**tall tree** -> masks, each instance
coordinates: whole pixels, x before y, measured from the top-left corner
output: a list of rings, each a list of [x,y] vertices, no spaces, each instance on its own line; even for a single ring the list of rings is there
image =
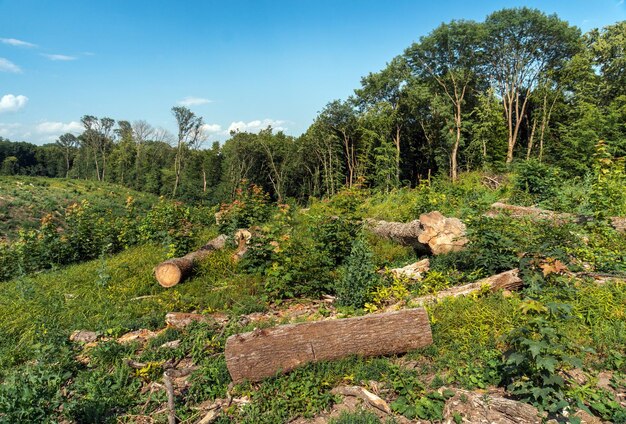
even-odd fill
[[[357,103],[361,109],[382,108],[386,109],[387,121],[390,124],[381,129],[385,138],[390,136],[396,150],[395,155],[395,180],[400,181],[401,139],[401,134],[406,121],[401,111],[405,106],[406,94],[404,89],[409,74],[409,70],[405,58],[398,56],[391,61],[383,70],[377,73],[372,73],[361,79],[361,88],[355,91]]]
[[[346,185],[351,188],[356,181],[358,166],[357,137],[358,125],[357,117],[353,105],[353,100],[350,99],[346,101],[336,100],[327,104],[318,117],[320,124],[331,130],[340,141],[343,146],[345,162],[347,171]]]
[[[69,178],[70,164],[70,159],[73,151],[78,145],[78,140],[76,136],[70,133],[62,134],[55,143],[61,148],[65,156],[66,168],[65,178]]]
[[[174,164],[174,168],[175,180],[172,194],[175,198],[180,182],[181,172],[188,150],[199,145],[204,141],[203,122],[203,118],[198,116],[188,108],[181,106],[176,106],[172,108],[172,112],[177,122],[178,130],[176,153]]]
[[[415,73],[421,78],[433,80],[453,107],[454,129],[454,137],[450,152],[450,175],[453,180],[457,180],[458,166],[458,151],[461,144],[464,108],[471,85],[476,82],[479,46],[482,36],[482,25],[472,21],[453,21],[447,24],[443,24],[406,50],[405,54]]]
[[[501,100],[508,129],[508,146],[506,160],[507,164],[512,162],[515,148],[523,118],[525,117],[529,99],[541,76],[547,71],[560,68],[566,60],[576,53],[581,31],[554,15],[547,16],[540,10],[525,8],[505,9],[493,13],[486,18],[485,24],[486,34],[483,45],[484,70]]]

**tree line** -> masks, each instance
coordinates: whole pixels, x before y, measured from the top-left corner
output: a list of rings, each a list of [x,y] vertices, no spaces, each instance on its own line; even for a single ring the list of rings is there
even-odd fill
[[[178,126],[175,136],[154,128],[145,121],[129,122],[91,116],[82,117],[84,131],[78,137],[65,133],[55,143],[39,147],[26,143],[15,143],[0,139],[0,172],[78,178],[88,178],[119,183],[132,188],[188,200],[216,203],[229,198],[243,179],[256,183],[280,201],[290,197],[305,200],[310,196],[323,197],[357,184],[382,190],[414,185],[434,174],[446,174],[455,181],[461,171],[480,170],[503,172],[518,162],[531,160],[557,166],[567,175],[585,175],[591,168],[595,146],[600,140],[613,157],[626,156],[626,21],[584,33],[555,15],[547,15],[537,9],[519,8],[496,11],[481,21],[457,20],[442,24],[388,62],[385,68],[364,77],[352,96],[327,103],[304,134],[294,137],[268,128],[257,133],[233,132],[223,144],[202,145],[207,140],[203,118],[184,107],[171,108]]]

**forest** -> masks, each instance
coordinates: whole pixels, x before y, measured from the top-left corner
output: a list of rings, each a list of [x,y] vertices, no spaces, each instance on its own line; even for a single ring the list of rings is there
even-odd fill
[[[186,106],[173,106],[174,135],[147,122],[83,115],[81,134],[63,134],[54,143],[43,145],[0,139],[0,423],[294,423],[299,424],[456,423],[626,423],[626,20],[585,33],[556,16],[526,7],[494,11],[481,22],[457,20],[442,24],[390,60],[384,69],[365,75],[351,97],[328,102],[304,133],[296,137],[269,127],[256,133],[234,131],[224,143],[209,139],[205,119]]]
[[[626,82],[624,78],[625,22],[584,33],[554,15],[548,16],[537,10],[522,8],[496,11],[481,22],[458,20],[441,25],[389,61],[385,69],[365,75],[351,97],[328,102],[304,134],[294,137],[268,128],[258,133],[235,132],[222,144],[208,141],[203,118],[183,106],[171,108],[178,129],[173,135],[144,121],[129,122],[122,119],[85,115],[80,119],[85,129],[80,135],[64,134],[55,143],[42,146],[0,139],[0,172],[4,175],[29,175],[91,179],[121,184],[133,189],[205,204],[215,204],[230,199],[242,178],[260,186],[278,202],[291,197],[305,204],[309,197],[331,196],[343,188],[358,185],[385,191],[400,187],[414,187],[430,176],[445,174],[456,180],[459,173],[474,170],[505,171],[517,163],[526,162],[558,167],[564,178],[582,177],[591,169],[597,143],[602,139],[611,158],[626,156]]]

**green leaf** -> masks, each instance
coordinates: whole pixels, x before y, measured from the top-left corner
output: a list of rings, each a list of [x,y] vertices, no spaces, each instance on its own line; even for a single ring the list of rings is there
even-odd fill
[[[558,362],[555,358],[547,356],[538,356],[536,362],[537,367],[540,369],[544,369],[552,373],[554,373],[555,369],[558,364]]]

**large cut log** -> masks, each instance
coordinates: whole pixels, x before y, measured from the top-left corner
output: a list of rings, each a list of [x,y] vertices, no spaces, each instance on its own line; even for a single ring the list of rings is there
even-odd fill
[[[521,218],[528,217],[538,219],[550,220],[559,225],[570,222],[584,223],[591,218],[585,216],[559,212],[533,207],[527,207],[507,204],[500,202],[495,202],[485,214],[485,216],[494,217],[502,213],[508,214],[514,218]],[[618,232],[626,232],[626,217],[609,217],[609,224]]]
[[[420,215],[419,220],[414,220],[408,223],[390,222],[370,219],[366,220],[366,224],[371,232],[383,238],[389,239],[398,243],[437,255],[460,250],[467,244],[466,231],[465,225],[458,218],[447,218],[437,211]]]
[[[543,422],[542,416],[536,408],[528,404],[502,397],[502,393],[484,393],[484,391],[477,391],[473,392],[459,389],[451,389],[455,392],[454,396],[446,401],[443,411],[444,418],[443,422],[448,423],[457,422],[455,417],[462,416],[462,422],[467,423],[519,424],[538,424]],[[448,389],[442,388],[441,392]]]
[[[418,237],[418,241],[427,245],[434,255],[442,254],[462,250],[464,246],[469,242],[466,236],[466,226],[457,218],[447,218],[437,211],[432,212],[420,215],[419,220],[423,231]]]
[[[388,313],[369,315],[361,317],[284,325],[231,336],[227,339],[225,349],[226,365],[235,384],[244,380],[259,381],[280,372],[287,372],[308,363],[343,358],[350,355],[373,356],[397,354],[432,344],[432,335],[427,313],[425,309],[419,308]]]
[[[224,248],[227,239],[226,235],[220,235],[209,242],[198,250],[190,253],[182,257],[167,260],[159,264],[155,269],[155,276],[160,285],[167,288],[174,286],[190,275],[196,263],[203,259],[216,250]]]
[[[491,205],[490,209],[485,214],[485,216],[494,217],[504,212],[514,218],[522,218],[527,217],[540,219],[551,220],[558,224],[561,224],[574,221],[577,218],[573,215],[568,213],[561,213],[549,210],[542,209],[534,207],[527,207],[507,204],[500,202],[496,202]]]
[[[505,290],[512,291],[520,289],[523,285],[522,279],[518,275],[520,271],[516,268],[502,273],[485,278],[469,284],[453,287],[442,291],[436,294],[412,299],[411,303],[423,305],[437,301],[447,297],[457,297],[484,290],[488,290],[492,292],[500,290]]]

